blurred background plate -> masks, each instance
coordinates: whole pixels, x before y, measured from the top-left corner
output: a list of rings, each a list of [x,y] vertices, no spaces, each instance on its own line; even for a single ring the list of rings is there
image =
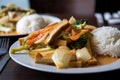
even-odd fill
[[[40,14],[40,16],[41,16],[45,19],[49,21],[49,24],[48,25],[52,23],[61,21],[61,19],[57,17],[49,15],[44,14]],[[22,37],[28,35],[26,34],[11,34],[7,33],[9,34],[0,34],[0,37]]]
[[[47,14],[40,14],[44,19],[48,19],[50,21],[49,24],[56,22],[60,22],[61,20],[61,19],[55,16],[54,16]]]

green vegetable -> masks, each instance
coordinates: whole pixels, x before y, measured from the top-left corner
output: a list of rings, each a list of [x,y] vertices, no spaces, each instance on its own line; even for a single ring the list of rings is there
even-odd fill
[[[13,54],[16,52],[21,51],[27,49],[27,46],[22,46],[18,48],[14,48],[9,51]]]
[[[86,34],[84,35],[82,35],[78,40],[71,43],[69,45],[70,48],[77,49],[84,47],[87,43],[87,40],[88,38]]]
[[[87,36],[85,35],[83,35],[76,41],[74,46],[76,47],[74,48],[84,47],[86,45],[87,41]]]
[[[73,28],[80,29],[82,29],[87,23],[87,21],[83,19],[79,19],[81,20],[78,20],[74,23]]]
[[[26,50],[28,48],[26,44],[25,43],[24,41],[22,44],[23,45],[18,48],[12,48],[10,51],[13,55],[14,53],[19,51]]]

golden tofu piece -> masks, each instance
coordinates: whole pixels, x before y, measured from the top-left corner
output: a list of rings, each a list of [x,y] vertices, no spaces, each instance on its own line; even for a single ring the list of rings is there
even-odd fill
[[[56,38],[56,37],[62,30],[64,28],[69,25],[69,24],[68,20],[64,19],[56,25],[50,32],[47,38],[46,39],[45,43],[48,44],[49,44],[53,43]]]
[[[89,52],[87,48],[85,47],[81,49],[77,49],[76,54],[77,60],[83,60],[81,61],[86,62],[92,58],[92,57]]]
[[[37,52],[34,56],[34,62],[37,63],[49,64],[53,64],[53,62],[51,58],[49,57],[42,57],[42,55],[38,53]]]
[[[64,68],[68,68],[69,67],[69,63],[71,59],[72,54],[70,52],[69,48],[65,46],[60,46],[59,48],[55,50],[53,55],[52,58],[53,61],[58,69]]]
[[[70,66],[68,67],[82,67],[82,61],[78,60],[80,61],[72,61],[70,62]]]

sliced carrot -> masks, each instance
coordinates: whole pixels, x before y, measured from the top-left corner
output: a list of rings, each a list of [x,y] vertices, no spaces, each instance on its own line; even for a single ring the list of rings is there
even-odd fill
[[[46,28],[42,29],[35,31],[35,32],[28,35],[26,43],[30,45],[31,45],[36,41],[41,38],[42,38],[42,37],[46,32],[51,30],[53,28],[59,23],[57,22],[55,23],[54,23],[45,27]]]
[[[41,38],[44,34],[39,34],[38,36],[32,39],[27,40],[26,43],[29,45],[31,45],[36,41]]]
[[[79,39],[81,35],[85,34],[85,33],[89,32],[89,29],[85,29],[81,30],[78,34],[68,37],[73,41],[75,41]]]
[[[45,31],[49,31],[50,30],[58,24],[58,22],[56,22],[52,24],[45,27],[44,30]]]
[[[52,24],[47,26],[43,29],[42,29],[35,31],[27,36],[27,40],[35,37],[42,33],[43,33],[50,30],[57,24],[59,23],[57,22],[56,22]]]
[[[65,31],[66,32],[70,32],[72,30],[72,26],[70,24]]]
[[[82,33],[79,33],[76,35],[68,37],[73,41],[75,41],[79,39],[81,34]]]
[[[81,30],[76,29],[72,29],[71,32],[72,37],[73,36],[81,32],[79,31]]]

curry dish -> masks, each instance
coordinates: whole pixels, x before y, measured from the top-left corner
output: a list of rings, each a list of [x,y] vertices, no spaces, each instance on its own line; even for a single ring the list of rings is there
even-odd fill
[[[35,63],[39,63],[51,65],[55,65],[58,69],[76,67],[76,68],[81,67],[81,68],[84,67],[98,66],[102,65],[109,64],[117,60],[119,58],[114,58],[110,56],[98,55],[97,54],[92,51],[94,51],[91,47],[91,37],[93,36],[90,32],[97,28],[96,27],[91,25],[88,25],[86,20],[83,19],[77,20],[73,17],[72,16],[69,20],[65,19],[62,20],[62,21],[54,23],[34,32],[30,34],[24,38],[19,38],[19,42],[20,46],[19,48],[14,48],[9,51],[13,54],[18,52],[24,50],[28,51],[28,53],[33,59]]]

